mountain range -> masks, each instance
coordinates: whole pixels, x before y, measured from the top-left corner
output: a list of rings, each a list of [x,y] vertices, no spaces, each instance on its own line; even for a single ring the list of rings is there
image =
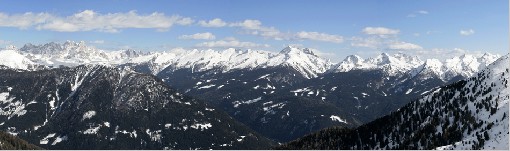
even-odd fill
[[[170,67],[176,69],[187,68],[191,68],[195,71],[203,71],[215,68],[221,68],[223,72],[238,69],[249,69],[264,68],[280,66],[288,66],[297,70],[300,74],[306,78],[314,78],[328,72],[345,72],[360,69],[368,70],[375,69],[384,69],[391,75],[408,72],[411,74],[417,74],[425,70],[441,77],[442,79],[447,80],[458,75],[466,77],[470,76],[494,61],[501,56],[486,53],[479,57],[467,54],[442,61],[435,59],[428,59],[423,61],[416,56],[411,56],[400,53],[392,55],[384,53],[372,58],[364,59],[356,55],[347,56],[344,60],[338,63],[333,63],[316,55],[312,49],[289,46],[277,53],[273,52],[258,50],[242,50],[230,48],[222,51],[210,50],[187,50],[180,48],[176,48],[166,52],[143,52],[130,49],[114,51],[107,51],[88,46],[83,41],[79,42],[68,41],[62,44],[53,42],[41,45],[26,44],[22,48],[8,47],[2,53],[10,53],[1,56],[17,56],[17,59],[7,60],[3,60],[2,64],[13,68],[24,69],[30,69],[29,65],[41,65],[54,67],[65,66],[75,66],[83,64],[96,64],[111,65],[134,64],[151,64],[150,70],[152,74],[156,75],[165,68]]]
[[[447,150],[496,149],[500,150],[509,148],[508,105],[510,98],[508,87],[509,74],[509,55],[505,55],[472,77],[443,87],[437,88],[390,114],[353,129],[339,128],[330,128],[304,137],[278,147],[276,149],[351,149],[363,149],[367,150],[376,149],[432,149]]]
[[[401,110],[418,98],[428,94],[441,87],[472,77],[477,77],[478,73],[501,56],[487,53],[480,56],[466,54],[445,60],[431,59],[422,60],[418,57],[399,53],[392,55],[385,53],[367,59],[354,55],[347,56],[342,62],[333,63],[316,55],[315,50],[289,46],[278,52],[251,50],[228,49],[219,51],[215,50],[187,50],[178,48],[165,52],[143,52],[132,50],[106,51],[87,46],[83,42],[68,41],[62,44],[52,43],[41,45],[27,44],[19,49],[12,47],[0,51],[0,69],[7,71],[14,81],[13,74],[37,75],[57,72],[62,74],[53,75],[61,78],[78,76],[75,70],[98,68],[109,74],[94,79],[102,79],[111,75],[137,74],[141,77],[149,77],[159,85],[164,85],[173,93],[187,97],[218,112],[207,118],[231,119],[228,125],[238,125],[240,136],[227,133],[213,133],[219,137],[224,137],[225,141],[237,139],[242,136],[250,135],[251,143],[230,143],[231,146],[218,146],[207,144],[213,140],[202,141],[207,143],[199,145],[187,142],[179,146],[163,144],[151,141],[151,137],[139,138],[147,143],[139,145],[131,145],[125,149],[152,149],[171,148],[178,149],[201,148],[228,149],[267,148],[276,142],[287,142],[329,127],[339,127],[339,129],[353,129],[370,123],[377,119]],[[122,102],[129,98],[143,98],[137,93],[154,95],[149,100],[168,100],[165,96],[150,89],[151,85],[129,90],[119,89],[116,83],[123,82],[123,78],[108,78],[100,88],[90,86],[86,89],[105,89],[107,93],[96,91],[88,91],[75,102],[84,102],[97,100],[93,95],[108,96],[121,94],[129,97],[107,99],[106,102]],[[193,108],[183,111],[172,108],[164,110],[181,116],[190,116],[196,119],[195,112],[206,112]],[[78,149],[87,146],[70,141],[62,146],[43,144],[45,148],[63,149],[73,145]],[[50,134],[40,133],[37,138],[19,135],[35,144]],[[78,78],[67,80],[69,92],[75,92]],[[130,112],[113,114],[131,120]],[[151,129],[155,128],[145,125],[137,125],[138,130]],[[81,130],[72,127],[65,130],[73,134]],[[107,110],[93,108],[98,114]],[[93,138],[89,142],[103,141],[107,140]],[[3,126],[10,133],[20,133]],[[162,124],[161,120],[146,123]],[[96,127],[103,121],[94,121]],[[25,76],[33,82],[35,77]],[[112,134],[100,133],[108,138]],[[70,136],[58,133],[59,137]],[[10,105],[7,97],[3,101]],[[221,130],[230,128],[218,126]],[[168,120],[174,117],[161,117]],[[74,123],[88,124],[82,121]],[[176,142],[172,136],[168,139]],[[100,148],[109,148],[102,144]],[[26,107],[31,102],[24,102]],[[84,137],[79,134],[75,138]],[[207,121],[213,125],[219,124]],[[116,146],[109,146],[112,150]],[[116,143],[121,146],[125,144]]]

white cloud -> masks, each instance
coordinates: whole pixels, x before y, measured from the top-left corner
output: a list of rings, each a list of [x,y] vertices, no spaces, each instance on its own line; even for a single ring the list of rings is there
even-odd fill
[[[460,30],[460,34],[464,36],[468,36],[473,34],[476,32],[472,29],[468,29],[470,30]]]
[[[415,44],[404,42],[394,42],[388,45],[389,50],[390,49],[397,50],[415,50],[424,49],[420,46]]]
[[[455,48],[454,47],[453,52],[458,53],[462,53],[463,54],[467,52],[466,50],[459,48]]]
[[[290,44],[283,44],[282,47],[292,46],[293,47],[304,47],[304,45],[302,44],[296,43],[292,43]]]
[[[216,48],[233,48],[231,47],[238,48],[253,48],[270,47],[270,45],[266,44],[259,44],[251,42],[241,42],[234,38],[228,38],[230,39],[226,39],[217,41],[212,41],[200,43],[195,46],[199,47]]]
[[[9,49],[8,47],[10,47],[10,44],[13,42],[9,41],[3,40],[0,39],[0,45],[8,45],[4,48]]]
[[[66,17],[57,16],[47,13],[41,13],[35,14],[30,12],[21,14],[8,15],[0,12],[0,26],[9,27],[15,27],[23,29],[31,27],[34,27],[39,30],[49,30],[61,32],[93,31],[108,32],[118,32],[122,29],[131,28],[146,28],[157,29],[157,31],[166,31],[175,24],[180,25],[191,25],[195,20],[176,15],[168,16],[162,13],[155,12],[147,15],[140,15],[135,11],[131,11],[124,13],[113,13],[103,14],[90,10],[85,10]]]
[[[400,31],[396,29],[391,29],[383,27],[366,27],[361,31],[364,33],[370,35],[395,35],[399,33]]]
[[[442,60],[451,58],[465,54],[469,54],[479,56],[480,56],[487,52],[485,51],[479,51],[467,50],[459,48],[434,48],[430,49],[424,49],[420,50],[410,51],[409,52],[414,54],[417,55],[422,56],[425,58],[434,58]]]
[[[438,34],[443,33],[441,31],[437,31],[433,30],[431,31],[432,30],[426,31],[425,35],[426,34],[427,35]]]
[[[354,37],[350,39],[351,41],[351,46],[358,47],[363,47],[375,49],[379,48],[383,42],[382,39],[374,36],[366,38],[357,37]]]
[[[94,41],[89,41],[89,43],[96,44],[103,44],[106,42],[103,40],[96,40]]]
[[[234,37],[226,37],[222,40],[231,41],[236,41],[238,40]]]
[[[275,40],[308,40],[321,41],[337,43],[343,43],[343,37],[338,35],[333,35],[325,33],[303,31],[295,33],[284,33],[274,27],[269,27],[263,26],[261,21],[257,20],[248,20],[250,19],[239,22],[231,23],[228,25],[231,27],[239,27],[245,30],[243,33],[248,34],[260,36],[268,38],[271,38]]]
[[[177,38],[182,39],[192,39],[199,40],[197,39],[208,40],[212,40],[216,38],[215,35],[209,32],[204,32],[206,33],[198,33],[191,35],[182,35]]]
[[[306,39],[319,41],[323,41],[337,43],[341,43],[343,42],[343,38],[342,36],[326,34],[325,33],[311,32],[301,31],[296,34],[296,38],[302,39]]]
[[[414,11],[416,12],[407,15],[407,17],[417,17],[419,15],[425,15],[429,14],[429,12],[424,10],[420,10],[418,11]]]
[[[216,18],[209,21],[206,21],[202,20],[198,22],[199,25],[205,27],[222,27],[227,25],[228,24],[219,18]]]
[[[268,27],[262,26],[262,25],[261,21],[257,20],[252,20],[248,19],[240,22],[230,23],[229,26],[232,27],[239,27],[245,30],[243,33],[254,35],[263,36],[261,37],[271,38],[275,40],[283,40],[288,39],[290,38],[289,34],[286,34],[281,32],[277,29],[273,27]]]
[[[420,50],[424,48],[416,44],[405,42],[400,41],[397,37],[390,38],[386,38],[378,36],[370,36],[368,37],[353,37],[349,39],[351,43],[351,46],[356,47],[362,47],[374,49],[379,49],[400,50]]]
[[[248,19],[246,20],[245,20],[241,22],[231,23],[230,26],[235,27],[241,27],[245,29],[258,30],[264,28],[261,25],[263,24],[258,20],[254,20]]]
[[[428,14],[430,12],[423,10],[419,10],[421,11],[417,11],[417,13],[422,14]]]
[[[35,25],[38,24],[44,23],[56,17],[48,13],[37,13],[37,14],[30,12],[26,12],[28,13],[9,15],[4,13],[0,13],[0,27],[14,27],[22,29],[25,29]]]

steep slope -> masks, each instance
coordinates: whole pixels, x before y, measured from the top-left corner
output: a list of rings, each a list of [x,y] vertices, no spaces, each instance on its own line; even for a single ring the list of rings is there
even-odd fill
[[[23,140],[9,134],[2,131],[0,131],[0,150],[41,150],[44,148],[41,148],[35,145],[29,143]]]
[[[7,67],[12,68],[24,70],[33,70],[37,68],[37,65],[33,62],[24,56],[19,53],[18,51],[10,49],[6,50],[0,50],[0,65],[3,65]]]
[[[48,149],[213,149],[254,149],[268,147],[272,142],[257,134],[245,126],[237,122],[223,112],[219,111],[199,100],[193,99],[183,95],[168,87],[164,83],[152,76],[125,70],[102,66],[79,66],[74,68],[63,68],[30,72],[17,72],[13,70],[3,69],[0,73],[0,123],[0,129]]]
[[[354,129],[334,128],[326,129],[314,134],[309,135],[281,146],[276,149],[464,149],[508,149],[509,134],[508,119],[510,92],[508,88],[510,55],[505,55],[471,78],[443,87],[436,89],[432,92],[388,115]]]
[[[344,109],[319,99],[307,98],[290,93],[295,86],[307,78],[298,76],[300,72],[288,67],[282,67],[280,68],[271,68],[247,70],[235,70],[224,73],[214,71],[202,72],[190,72],[183,69],[167,73],[164,71],[159,75],[167,84],[177,88],[186,94],[202,99],[206,99],[212,105],[224,110],[237,120],[245,124],[260,133],[270,138],[283,142],[297,138],[325,127],[337,125],[346,126],[350,125],[353,126],[361,123],[356,123],[357,116],[348,114]],[[330,116],[339,116],[348,118],[349,123],[332,120]]]

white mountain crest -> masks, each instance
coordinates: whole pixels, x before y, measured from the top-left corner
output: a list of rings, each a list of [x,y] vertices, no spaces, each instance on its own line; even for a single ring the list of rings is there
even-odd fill
[[[26,59],[7,60],[4,58],[13,52],[3,55],[4,61],[2,64],[7,64],[11,67],[22,69],[26,68],[25,64],[37,64],[56,67],[61,65],[68,66],[74,66],[82,64],[90,64],[119,65],[128,63],[137,64],[149,64],[152,73],[156,74],[168,67],[175,69],[189,68],[193,71],[204,71],[212,69],[219,69],[224,72],[237,69],[250,69],[274,67],[290,67],[301,73],[304,78],[313,78],[318,76],[327,72],[347,72],[351,70],[366,70],[381,69],[389,75],[409,74],[413,76],[420,74],[436,75],[442,79],[447,80],[459,75],[465,77],[469,77],[497,59],[500,55],[494,55],[487,53],[480,57],[476,57],[468,54],[441,61],[434,59],[430,59],[423,61],[417,57],[399,53],[391,55],[386,53],[383,53],[375,57],[365,59],[356,55],[347,56],[342,62],[335,64],[316,55],[312,49],[289,46],[277,53],[268,51],[258,50],[242,50],[230,48],[225,50],[214,50],[210,49],[206,50],[188,50],[181,48],[173,49],[167,52],[155,52],[143,53],[139,51],[130,50],[106,51],[87,46],[84,41],[78,42],[68,41],[62,44],[52,42],[42,45],[37,45],[27,44],[15,52]],[[20,62],[17,60],[25,60]]]
[[[477,57],[473,55],[467,54],[449,59],[442,62],[437,59],[428,59],[424,61],[415,56],[413,57],[401,53],[390,55],[386,53],[383,53],[373,58],[364,59],[358,56],[352,55],[347,57],[341,62],[333,66],[330,70],[330,72],[347,72],[351,70],[369,70],[380,69],[385,71],[390,75],[395,75],[407,73],[414,77],[419,74],[435,75],[444,80],[450,79],[456,76],[470,77],[475,73],[484,68],[489,64],[493,62],[501,56],[497,55],[486,53],[481,57]]]
[[[257,50],[242,50],[230,48],[222,51],[208,50],[198,50],[196,49],[189,51],[180,48],[172,50],[168,52],[162,52],[154,53],[150,55],[133,58],[128,62],[135,63],[149,63],[154,64],[153,74],[156,74],[165,68],[169,66],[174,69],[189,68],[195,71],[204,71],[216,68],[221,68],[224,72],[235,69],[248,69],[263,68],[281,66],[288,66],[294,68],[308,78],[316,77],[327,70],[331,63],[317,56],[309,49],[302,49],[288,46],[279,53]]]

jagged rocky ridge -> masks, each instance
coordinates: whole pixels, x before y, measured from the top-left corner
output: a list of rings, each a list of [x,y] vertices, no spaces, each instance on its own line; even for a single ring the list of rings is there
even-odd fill
[[[190,98],[170,88],[160,80],[152,76],[105,66],[89,65],[70,68],[63,68],[25,72],[8,69],[0,69],[0,129],[8,132],[47,149],[257,149],[270,147],[272,142],[243,125],[237,122],[220,110],[218,110],[202,101]]]
[[[510,91],[508,87],[510,58],[507,54],[472,77],[437,89],[406,105],[398,110],[388,115],[354,129],[338,128],[330,128],[304,137],[278,147],[275,149],[393,149],[458,149],[462,150],[477,149],[495,149],[504,150],[509,148],[508,143],[509,139],[508,114],[509,109]]]

